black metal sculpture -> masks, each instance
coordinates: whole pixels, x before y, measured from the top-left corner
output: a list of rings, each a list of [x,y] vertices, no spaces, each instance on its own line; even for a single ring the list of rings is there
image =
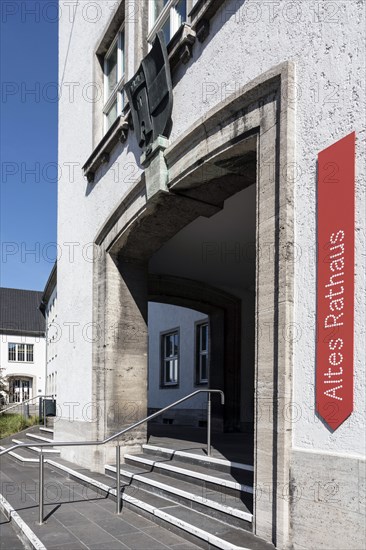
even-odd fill
[[[147,155],[154,140],[160,135],[168,137],[172,108],[172,86],[168,56],[163,31],[158,31],[151,50],[142,61],[138,70],[132,79],[126,83],[125,89],[131,109],[133,124],[139,146]]]

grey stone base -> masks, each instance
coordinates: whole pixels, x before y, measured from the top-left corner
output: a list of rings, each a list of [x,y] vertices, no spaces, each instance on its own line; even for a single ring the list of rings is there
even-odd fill
[[[108,463],[115,463],[117,440],[104,445],[90,446],[60,447],[61,452],[60,457],[73,463],[97,472],[103,473],[105,464]],[[95,440],[94,429],[94,424],[90,422],[72,421],[57,419],[54,424],[54,441],[86,441]],[[123,456],[127,453],[140,453],[142,450],[142,445],[146,443],[146,435],[145,431],[139,432],[137,428],[132,434],[127,434],[119,440],[121,451],[121,463],[123,460]]]
[[[295,450],[292,454],[291,481],[291,493],[284,488],[280,493],[283,498],[290,498],[292,541],[294,549],[319,550],[362,550],[365,546],[365,461],[355,457]]]

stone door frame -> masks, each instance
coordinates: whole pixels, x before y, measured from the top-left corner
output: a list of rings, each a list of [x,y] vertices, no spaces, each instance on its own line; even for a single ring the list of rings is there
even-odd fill
[[[291,253],[294,235],[293,222],[294,210],[293,194],[295,167],[294,139],[295,103],[292,97],[295,81],[294,63],[286,62],[266,72],[247,84],[209,111],[170,145],[162,140],[156,145],[157,159],[146,164],[145,171],[139,182],[126,195],[94,240],[98,249],[97,260],[94,264],[94,321],[105,328],[110,324],[117,323],[121,330],[121,342],[128,341],[131,327],[121,317],[115,304],[117,297],[143,332],[145,314],[131,295],[132,289],[121,277],[120,261],[128,272],[132,263],[133,280],[140,280],[139,297],[147,300],[147,257],[198,215],[210,216],[222,208],[222,201],[203,201],[195,196],[195,183],[204,173],[201,166],[209,166],[216,157],[246,138],[256,141],[257,166],[256,177],[257,203],[256,318],[254,479],[254,506],[253,531],[259,536],[274,543],[278,548],[285,548],[289,540],[289,462],[291,446],[291,423],[286,421],[285,406],[291,402],[293,363],[292,341],[286,337],[286,329],[292,324],[294,293],[294,266]],[[93,399],[100,403],[104,400],[108,375],[110,384],[116,374],[116,359],[122,348],[105,333],[104,342],[97,341],[93,350]],[[176,224],[165,224],[164,234],[153,225],[163,212],[169,213],[175,207]],[[106,436],[107,425],[104,419],[96,427],[95,436]],[[147,346],[146,334],[142,334],[135,348]],[[141,399],[141,411],[147,403]],[[128,360],[132,362],[137,358],[130,356]]]

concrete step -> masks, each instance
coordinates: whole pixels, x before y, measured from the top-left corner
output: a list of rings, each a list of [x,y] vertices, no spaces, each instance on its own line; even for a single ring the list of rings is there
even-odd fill
[[[33,452],[25,448],[21,448],[13,451],[9,451],[7,454],[9,456],[24,464],[25,463],[38,463],[39,459],[35,457]],[[3,449],[8,448],[13,445],[8,445],[6,446],[0,446],[0,450],[5,450]]]
[[[196,448],[188,451],[154,445],[146,444],[142,446],[145,455],[146,454],[157,457],[161,457],[186,463],[193,464],[202,465],[214,470],[230,473],[234,470],[242,470],[248,472],[254,472],[254,469],[252,465],[218,458],[207,455],[204,449]]]
[[[41,441],[51,443],[53,442],[53,438],[45,437],[44,435],[40,435],[37,433],[33,433],[27,432],[26,435],[26,437],[32,439],[36,439],[37,441]]]
[[[126,464],[121,467],[120,472],[121,477],[124,482],[129,485],[168,499],[203,513],[209,514],[210,516],[234,526],[250,530],[252,530],[252,514],[250,510],[252,503],[251,495],[244,493],[239,496],[226,495],[221,492],[213,491],[204,487],[198,487],[197,484],[168,477],[163,474],[154,472],[146,472],[145,469]],[[112,475],[115,480],[116,473],[116,465],[106,465],[105,472]]]
[[[182,535],[188,540],[204,548],[227,550],[274,550],[274,547],[245,530],[228,524],[208,515],[182,505],[172,500],[130,485],[123,485],[121,493],[122,507],[127,507],[150,519],[175,533]],[[82,483],[95,488],[112,498],[116,498],[116,488],[110,484],[110,480],[106,475],[104,481],[99,474],[99,480],[94,479],[94,474],[77,471],[60,460],[46,459],[46,463],[50,466],[58,469],[74,479],[78,479]]]
[[[237,496],[241,492],[253,494],[253,487],[251,479],[252,473],[244,471],[238,471],[238,474],[233,474],[217,471],[213,472],[210,468],[203,466],[187,464],[182,464],[174,460],[168,460],[157,457],[154,459],[143,454],[139,455],[134,455],[126,454],[124,457],[125,463],[135,466],[144,467],[148,471],[152,471],[193,483],[201,487],[204,487],[227,494]]]
[[[53,428],[43,427],[44,426],[40,427],[39,426],[39,430],[42,432],[49,433],[53,435],[54,433],[54,432]]]
[[[35,446],[31,446],[33,447],[28,447],[29,450],[35,452],[39,454],[43,451],[44,454],[60,454],[60,450],[47,447],[43,448]],[[29,440],[24,440],[12,439],[13,444],[29,444]]]

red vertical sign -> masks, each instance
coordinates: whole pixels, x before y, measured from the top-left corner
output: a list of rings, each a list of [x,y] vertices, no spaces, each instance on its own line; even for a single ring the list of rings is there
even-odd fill
[[[316,355],[316,411],[333,430],[339,427],[342,423],[353,411],[354,296],[354,250],[355,216],[355,134],[354,132],[319,153],[318,158],[318,230],[317,238],[318,244],[317,273],[317,315],[318,335]]]

